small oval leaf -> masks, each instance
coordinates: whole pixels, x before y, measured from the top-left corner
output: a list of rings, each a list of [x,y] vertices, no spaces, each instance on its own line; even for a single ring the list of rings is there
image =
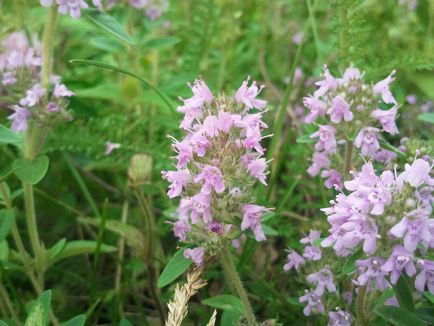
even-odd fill
[[[23,182],[32,184],[36,184],[43,179],[46,174],[48,170],[49,164],[49,160],[46,154],[38,157],[32,161],[25,159],[19,159],[13,162],[13,166],[16,176]]]
[[[215,308],[221,309],[226,311],[230,311],[242,314],[244,313],[244,310],[243,305],[240,299],[232,295],[228,295],[224,294],[222,295],[221,295],[206,299],[202,301],[202,304],[208,305]]]
[[[171,283],[175,280],[188,269],[188,268],[193,262],[189,259],[184,258],[183,253],[184,250],[180,250],[174,254],[164,269],[159,278],[157,285],[160,289],[161,288]]]

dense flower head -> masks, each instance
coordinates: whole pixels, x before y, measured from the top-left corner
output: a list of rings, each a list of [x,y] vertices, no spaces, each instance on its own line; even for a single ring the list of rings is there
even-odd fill
[[[30,119],[34,120],[39,125],[44,125],[51,124],[58,119],[70,119],[70,115],[65,109],[68,103],[68,98],[74,95],[60,80],[58,76],[51,76],[48,89],[45,89],[40,83],[42,58],[41,54],[40,43],[36,37],[32,39],[32,47],[24,32],[16,32],[11,34],[2,42],[0,50],[0,78],[2,78],[2,86],[0,90],[0,94],[5,95],[5,103],[8,108],[13,111],[7,118],[11,121],[11,129],[17,132],[21,132],[26,130]]]
[[[327,326],[351,326],[352,322],[352,317],[349,313],[342,310],[336,307],[336,311],[330,311],[328,317],[329,315],[329,320]]]
[[[168,194],[170,198],[181,197],[177,213],[177,221],[173,223],[173,232],[182,242],[199,244],[207,252],[212,252],[213,246],[222,237],[233,239],[239,236],[242,231],[250,230],[257,241],[265,240],[265,236],[261,223],[261,218],[269,210],[252,202],[253,186],[258,181],[266,186],[267,162],[262,156],[265,150],[261,147],[262,132],[267,126],[262,120],[263,109],[266,102],[256,98],[262,88],[253,81],[249,87],[247,78],[238,90],[234,98],[224,96],[214,97],[207,85],[201,80],[196,80],[190,87],[194,95],[187,99],[180,99],[184,103],[176,109],[185,115],[179,126],[185,133],[185,138],[179,141],[173,138],[173,148],[176,153],[175,160],[176,171],[162,171],[162,176],[170,182]]]
[[[404,274],[411,277],[417,274],[421,275],[415,285],[417,290],[424,291],[426,283],[432,294],[434,289],[426,279],[432,280],[434,262],[426,258],[426,254],[434,249],[434,219],[432,215],[434,180],[431,176],[433,160],[415,159],[412,164],[406,164],[404,170],[400,173],[384,170],[379,177],[375,172],[372,162],[365,163],[360,172],[353,172],[353,179],[344,183],[345,188],[349,194],[340,193],[331,203],[331,207],[322,210],[328,215],[328,221],[331,225],[329,236],[322,241],[322,247],[332,247],[338,256],[347,256],[359,250],[363,252],[366,258],[357,260],[356,265],[358,270],[353,283],[358,286],[365,285],[370,289],[377,289],[382,290],[398,282],[400,276]]]
[[[383,80],[373,85],[367,84],[362,79],[364,74],[354,67],[347,68],[341,78],[334,77],[326,66],[323,73],[323,79],[316,83],[318,87],[314,93],[304,98],[303,102],[310,112],[306,117],[305,122],[318,124],[318,130],[310,136],[316,141],[312,163],[307,172],[312,176],[320,175],[326,180],[325,184],[329,188],[333,187],[342,188],[341,175],[344,171],[344,162],[339,158],[344,156],[345,146],[352,146],[359,150],[364,157],[373,159],[386,164],[396,157],[394,153],[380,147],[379,137],[383,131],[392,135],[399,134],[395,122],[398,112],[398,106],[389,86],[394,79],[395,70]],[[357,154],[352,155],[357,158]]]

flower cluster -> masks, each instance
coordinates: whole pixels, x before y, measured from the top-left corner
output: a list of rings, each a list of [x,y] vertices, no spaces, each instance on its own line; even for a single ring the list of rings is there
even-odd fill
[[[267,163],[262,156],[265,150],[260,143],[262,138],[261,131],[268,126],[261,119],[266,102],[256,98],[262,89],[254,82],[249,85],[249,80],[244,81],[233,98],[224,96],[214,97],[205,83],[197,79],[191,87],[194,95],[188,99],[182,99],[183,105],[178,107],[178,111],[185,115],[179,126],[186,134],[184,139],[180,141],[173,138],[173,147],[176,153],[176,171],[162,171],[162,176],[170,182],[168,194],[169,198],[182,197],[176,214],[178,219],[173,225],[174,234],[183,242],[202,245],[201,247],[184,252],[187,257],[192,259],[200,265],[205,252],[211,253],[214,247],[222,238],[235,239],[245,230],[251,230],[257,241],[265,240],[265,236],[261,224],[261,216],[269,210],[252,202],[253,186],[257,180],[266,186]]]
[[[339,153],[341,144],[357,148],[363,156],[385,163],[395,158],[395,154],[380,147],[379,136],[382,131],[386,132],[392,135],[399,134],[395,123],[398,107],[397,103],[389,88],[390,83],[394,80],[394,71],[385,79],[373,85],[365,84],[362,79],[363,75],[358,69],[351,67],[346,70],[341,78],[334,78],[328,69],[324,67],[323,80],[316,83],[318,89],[310,96],[304,98],[304,104],[310,111],[305,120],[308,123],[318,122],[318,130],[310,136],[316,141],[315,150],[312,160],[312,165],[308,168],[308,172],[312,177],[320,174],[322,178],[326,179],[325,184],[326,188],[342,187],[341,175],[345,162],[340,158],[346,156]],[[384,106],[390,106],[387,110],[379,108]]]
[[[334,278],[329,262],[332,263],[332,260],[329,261],[329,257],[325,257],[320,246],[320,232],[316,230],[311,230],[308,235],[300,240],[300,243],[304,245],[304,249],[301,257],[295,250],[290,249],[289,253],[287,257],[287,262],[284,266],[284,270],[287,271],[294,269],[301,275],[307,274],[305,281],[313,287],[309,290],[305,290],[305,294],[300,297],[298,300],[306,305],[302,312],[309,317],[312,313],[321,314],[326,311],[330,311],[329,315],[329,325],[341,325],[335,321],[341,319],[347,320],[347,324],[343,323],[342,325],[351,325],[351,315],[339,309],[335,312],[331,311],[331,307],[325,307],[324,298],[327,292],[336,296],[338,295],[337,287]],[[318,264],[322,267],[318,271]],[[302,266],[304,270],[302,271]]]
[[[11,34],[1,42],[0,65],[0,72],[1,84],[5,87],[2,87],[2,93],[5,93],[9,90],[5,88],[18,83],[21,75],[34,75],[38,70],[42,63],[41,52],[41,48],[37,39],[32,39],[33,46],[30,46],[25,34],[22,32],[15,32]]]
[[[39,124],[50,124],[52,120],[60,117],[69,118],[68,113],[64,110],[67,104],[66,98],[75,95],[65,87],[60,81],[60,77],[56,76],[51,76],[51,80],[52,90],[47,95],[47,90],[42,87],[39,82],[41,71],[42,58],[39,43],[36,38],[32,41],[34,45],[30,46],[25,34],[20,32],[13,33],[2,42],[2,51],[0,55],[0,71],[3,86],[1,92],[8,100],[4,103],[14,112],[7,118],[12,121],[11,129],[18,132],[27,130],[28,121],[31,117]]]
[[[53,5],[58,5],[58,12],[63,15],[69,14],[72,18],[77,19],[81,17],[81,9],[86,9],[90,6],[83,0],[40,0],[40,4],[45,7],[50,7]],[[102,10],[102,0],[92,0],[92,4],[100,10]]]
[[[328,221],[331,225],[330,235],[320,243],[324,247],[332,246],[337,256],[347,256],[358,250],[362,250],[366,257],[355,262],[358,268],[356,280],[352,280],[356,286],[365,286],[370,290],[376,289],[382,290],[396,283],[401,275],[405,274],[410,277],[417,275],[415,279],[415,288],[422,292],[427,288],[434,295],[434,262],[426,258],[428,252],[434,248],[434,220],[431,216],[432,212],[434,180],[430,175],[432,168],[432,160],[416,159],[411,165],[405,164],[405,170],[398,174],[388,170],[377,176],[371,162],[364,164],[361,171],[353,174],[353,180],[345,182],[345,187],[350,194],[339,193],[335,200],[331,202],[332,206],[323,210],[328,216]]]

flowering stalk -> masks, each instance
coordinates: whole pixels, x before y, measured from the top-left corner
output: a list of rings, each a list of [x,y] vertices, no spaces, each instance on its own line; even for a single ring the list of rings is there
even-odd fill
[[[249,325],[256,325],[256,319],[245,289],[233,262],[232,256],[227,245],[228,244],[223,243],[221,249],[221,257],[220,255],[221,264],[225,273],[225,275],[230,281],[235,288],[239,297],[243,304],[244,308],[245,316]]]
[[[368,320],[366,319],[365,312],[365,302],[366,290],[366,286],[360,286],[358,290],[356,301],[357,324],[361,326],[365,326],[368,325]]]

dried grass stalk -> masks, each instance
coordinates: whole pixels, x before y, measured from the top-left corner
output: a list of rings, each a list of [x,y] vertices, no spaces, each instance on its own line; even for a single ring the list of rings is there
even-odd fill
[[[216,322],[217,311],[215,310],[214,310],[212,315],[207,325],[208,326],[214,326]]]
[[[195,268],[197,269],[190,270],[187,275],[187,282],[181,286],[178,283],[175,290],[174,298],[168,303],[168,317],[165,326],[180,326],[182,322],[187,315],[188,311],[188,302],[191,297],[197,293],[199,289],[206,285],[206,281],[200,278],[203,272],[203,268]]]

